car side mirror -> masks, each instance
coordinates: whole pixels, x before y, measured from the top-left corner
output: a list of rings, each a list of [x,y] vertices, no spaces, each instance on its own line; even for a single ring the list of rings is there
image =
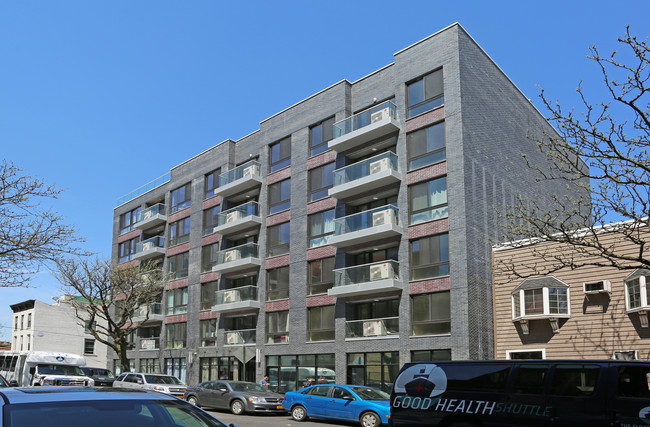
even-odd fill
[[[11,380],[9,383],[9,387],[18,387],[18,382],[15,380]]]
[[[221,387],[217,389],[218,391],[222,392],[226,392],[228,391],[226,387]]]
[[[349,395],[346,395],[342,397],[343,400],[352,401],[356,400],[355,399],[354,397]]]
[[[36,371],[36,368],[34,367],[30,367],[29,371],[30,375],[34,375]]]

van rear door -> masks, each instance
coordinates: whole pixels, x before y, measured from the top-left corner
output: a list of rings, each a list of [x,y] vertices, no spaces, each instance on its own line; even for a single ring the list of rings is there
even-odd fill
[[[638,363],[614,365],[612,369],[612,376],[611,387],[613,396],[609,399],[609,407],[610,417],[614,426],[650,424],[650,364]]]

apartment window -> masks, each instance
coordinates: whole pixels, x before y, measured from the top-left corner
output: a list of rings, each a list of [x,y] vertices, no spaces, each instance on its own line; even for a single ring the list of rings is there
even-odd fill
[[[203,347],[212,347],[216,346],[217,319],[206,319],[200,321],[201,345]]]
[[[633,311],[638,311],[650,307],[650,285],[649,287],[650,270],[644,269],[638,269],[625,279],[626,299],[626,308],[628,312]]]
[[[145,373],[160,373],[160,364],[158,358],[141,358],[140,361],[140,372]]]
[[[366,385],[376,386],[386,392],[390,393],[400,367],[399,360],[399,352],[377,352],[375,353],[349,353],[347,356],[347,384]]]
[[[15,316],[14,329],[14,330],[18,330],[19,329],[18,326],[19,316]]]
[[[136,347],[136,331],[132,330],[134,331],[129,332],[129,333],[126,338],[127,346],[127,350],[134,350]]]
[[[210,245],[202,246],[201,250],[202,252],[202,271],[203,273],[212,271],[213,266],[217,265],[217,255],[220,250],[220,243],[215,243]]]
[[[399,248],[397,246],[389,248],[363,252],[357,254],[351,255],[346,255],[346,265],[350,266],[367,264],[385,261],[388,260],[398,261],[399,258],[398,253]]]
[[[170,225],[169,232],[169,245],[172,246],[187,242],[189,241],[190,235],[190,218],[188,217],[175,222]]]
[[[546,277],[525,279],[512,293],[513,319],[525,318],[530,316],[535,317],[552,317],[558,315],[570,315],[569,302],[569,289],[568,285],[557,279],[551,276]]]
[[[191,202],[191,183],[189,183],[176,189],[171,191],[171,213],[177,212],[190,206]]]
[[[30,329],[32,325],[32,314],[30,313],[28,313],[27,322],[27,328]]]
[[[328,150],[328,141],[333,140],[333,133],[334,117],[331,117],[318,124],[311,127],[310,130],[310,156],[314,156]]]
[[[444,122],[442,122],[407,134],[408,170],[414,170],[432,164],[437,163],[446,159],[445,126]]]
[[[116,376],[120,375],[122,370],[121,367],[121,360],[117,359],[113,361],[113,371],[115,375]],[[126,372],[135,372],[135,360],[133,359],[128,359],[129,367],[128,371]]]
[[[289,266],[268,270],[267,274],[267,285],[266,300],[271,301],[289,298],[290,270]]]
[[[212,282],[201,283],[201,310],[210,310],[216,303],[216,292],[218,288],[218,281],[210,281]]]
[[[136,251],[136,244],[140,241],[139,237],[134,239],[119,243],[118,247],[119,259],[119,263],[130,261],[132,260],[132,258]]]
[[[188,292],[187,286],[182,288],[172,289],[167,291],[167,315],[183,314],[187,312]]]
[[[334,340],[335,336],[335,305],[330,305],[328,306],[312,307],[308,309],[308,341],[317,341]]]
[[[272,172],[279,170],[290,165],[291,163],[291,137],[286,137],[278,142],[273,144],[269,146],[270,151],[269,162],[269,171]]]
[[[20,328],[22,331],[24,328],[24,321],[25,316],[23,315],[21,315]]]
[[[447,233],[411,241],[410,246],[410,257],[411,263],[410,276],[410,280],[418,280],[449,275],[449,241]]]
[[[29,333],[26,337],[26,342],[27,346],[26,350],[28,351],[31,350],[31,336]]]
[[[221,211],[220,205],[218,205],[203,211],[203,235],[208,235],[214,233],[214,229],[218,226],[218,217]]]
[[[86,334],[90,334],[92,330],[97,330],[96,323],[96,321],[90,322],[91,321],[86,321],[84,325],[84,333]]]
[[[141,211],[141,207],[138,208],[120,215],[119,223],[120,225],[120,234],[123,234],[127,232],[132,231],[137,220],[137,214]]]
[[[219,184],[219,176],[222,170],[218,169],[205,175],[204,188],[204,194],[205,192],[204,198],[207,199],[212,197],[216,195],[215,191]]]
[[[93,339],[85,339],[84,342],[84,354],[94,354],[95,350],[95,340]]]
[[[334,277],[335,258],[333,257],[325,258],[308,262],[308,291],[309,295],[322,294],[327,292],[327,290],[333,287]]]
[[[266,315],[266,326],[267,330],[266,337],[266,343],[268,344],[289,343],[289,310],[285,311],[267,312]]]
[[[328,189],[333,187],[333,180],[335,167],[335,163],[334,162],[309,170],[308,184],[309,186],[309,202],[314,201],[328,196]]]
[[[449,334],[451,331],[451,322],[450,291],[427,294],[415,295],[411,298],[412,308],[412,336]]]
[[[308,216],[308,230],[309,248],[325,245],[328,243],[329,236],[333,235],[334,229],[335,210],[331,209],[323,212],[321,212]]]
[[[166,370],[166,374],[174,376],[183,382],[186,382],[186,358],[166,358],[165,361]]]
[[[451,349],[435,349],[433,350],[415,350],[411,352],[411,361],[416,362],[439,361],[452,360],[451,355]]]
[[[273,214],[285,210],[290,209],[291,183],[291,178],[272,184],[268,186],[269,204],[269,214]]]
[[[433,109],[444,104],[443,74],[442,69],[439,69],[418,79],[407,84],[407,117],[413,117],[422,113]]]
[[[165,324],[166,334],[166,346],[168,349],[175,348],[184,348],[186,345],[186,332],[187,326],[185,322],[180,322],[182,323]]]
[[[176,279],[183,278],[188,276],[189,262],[189,255],[188,251],[183,253],[169,257],[169,271],[171,279]]]
[[[409,187],[409,204],[410,224],[412,225],[448,217],[447,194],[447,182],[446,177],[441,177]]]
[[[273,226],[267,227],[267,256],[270,257],[289,253],[290,249],[290,221]]]

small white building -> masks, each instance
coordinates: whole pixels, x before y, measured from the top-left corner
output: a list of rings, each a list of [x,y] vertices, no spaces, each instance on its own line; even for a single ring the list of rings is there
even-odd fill
[[[88,331],[87,325],[76,318],[74,309],[71,303],[75,297],[63,296],[51,305],[37,300],[27,300],[10,306],[14,313],[12,328],[12,342],[11,349],[16,351],[27,350],[36,350],[64,352],[84,355],[88,366],[107,368],[107,346],[97,341]]]

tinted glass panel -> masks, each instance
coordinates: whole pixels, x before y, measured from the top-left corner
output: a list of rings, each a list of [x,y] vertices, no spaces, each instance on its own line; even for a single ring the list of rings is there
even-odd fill
[[[491,392],[505,392],[506,382],[510,369],[501,365],[468,365],[460,364],[445,366],[444,370],[447,375],[447,390],[460,391]]]

